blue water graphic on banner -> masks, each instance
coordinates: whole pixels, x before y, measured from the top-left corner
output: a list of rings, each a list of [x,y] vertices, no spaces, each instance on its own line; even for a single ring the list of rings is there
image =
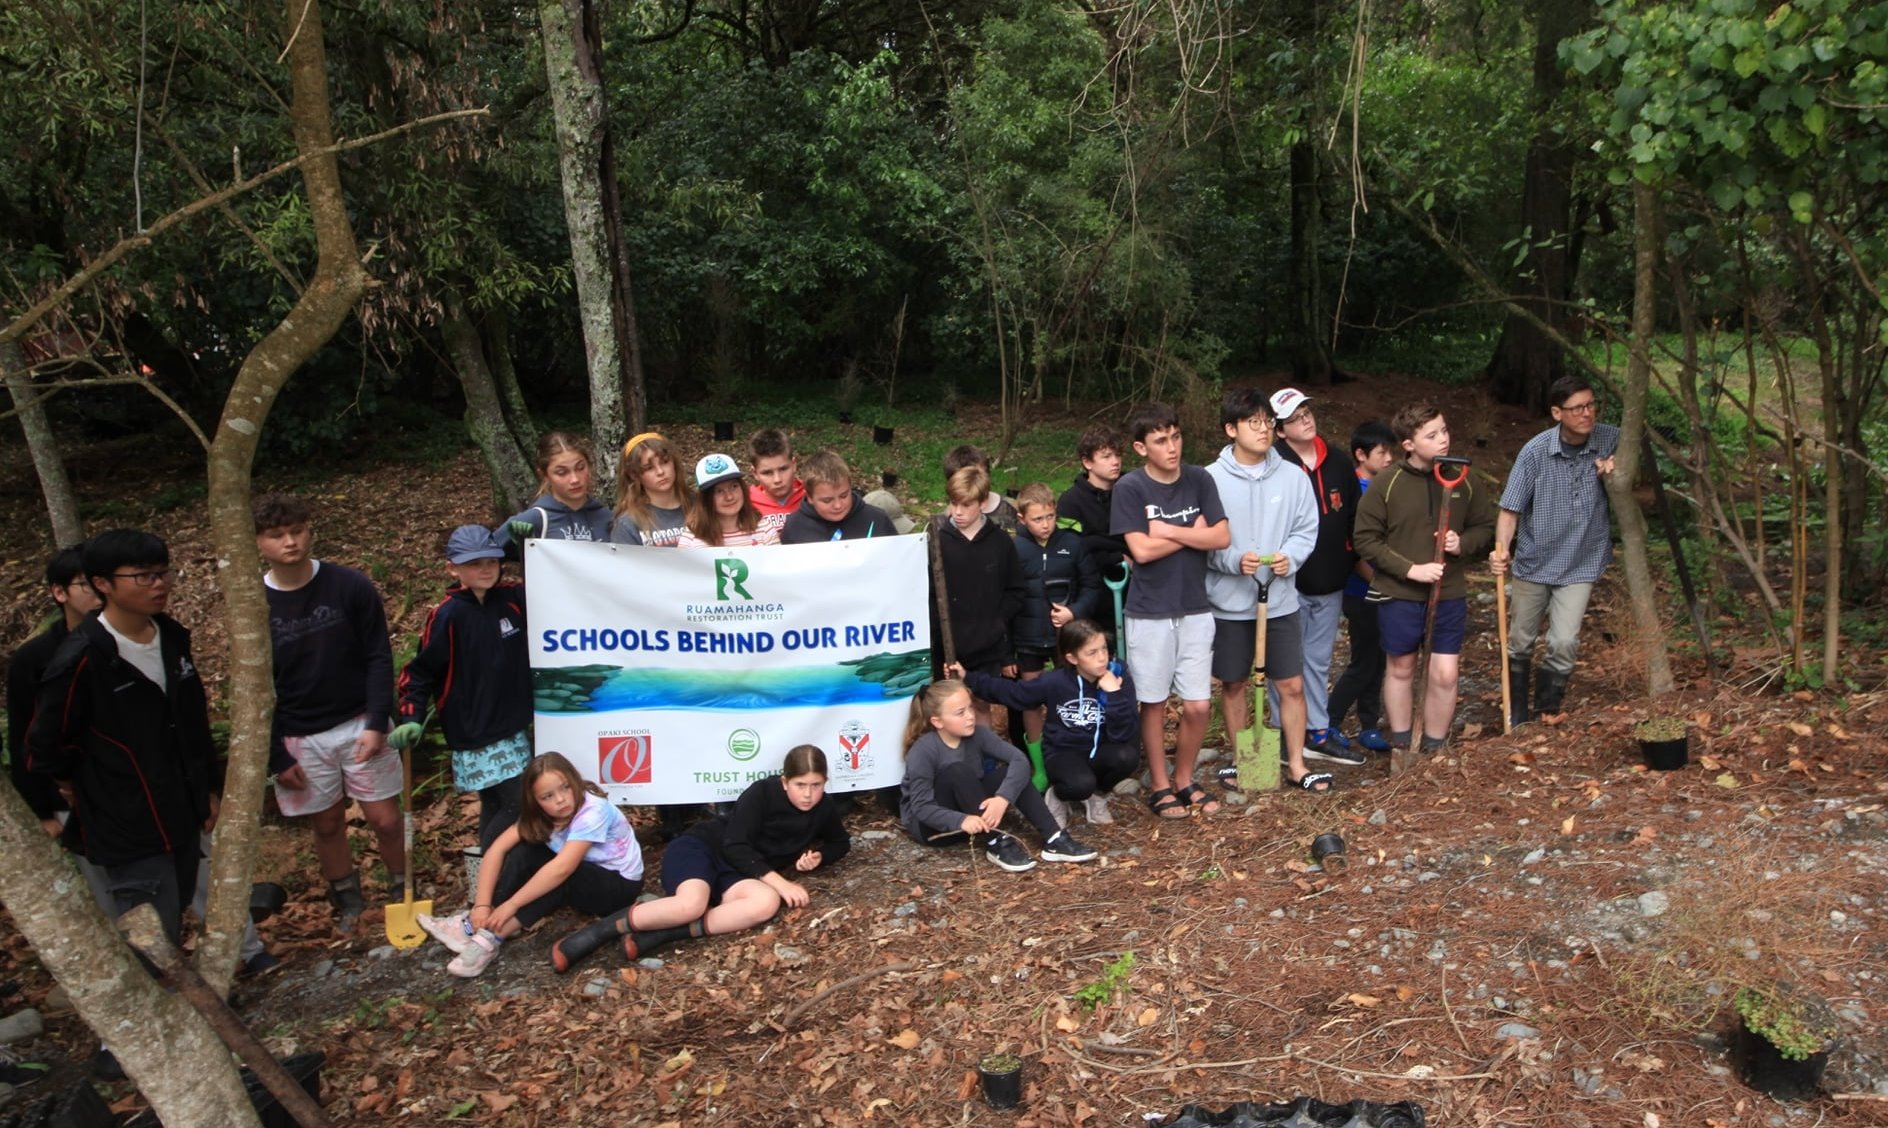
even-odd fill
[[[884,654],[836,665],[776,668],[764,670],[695,670],[664,668],[629,668],[601,665],[534,670],[535,709],[540,713],[575,714],[657,710],[747,710],[879,703],[911,696],[929,679],[929,651],[921,650],[898,655]]]

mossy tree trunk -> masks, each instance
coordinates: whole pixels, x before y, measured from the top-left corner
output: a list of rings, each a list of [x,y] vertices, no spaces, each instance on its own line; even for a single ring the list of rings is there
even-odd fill
[[[591,391],[591,435],[599,458],[598,480],[607,481],[628,432],[645,426],[646,404],[627,258],[621,231],[620,200],[616,184],[605,91],[600,74],[600,36],[595,0],[540,0],[539,12],[572,258]]]
[[[1635,182],[1634,297],[1631,340],[1618,449],[1613,473],[1606,478],[1606,487],[1619,527],[1622,544],[1621,558],[1638,639],[1647,661],[1648,693],[1655,698],[1671,691],[1674,685],[1663,624],[1649,562],[1647,523],[1633,492],[1640,468],[1651,367],[1651,346],[1656,323],[1656,287],[1659,241],[1657,200],[1651,186]]]
[[[301,172],[317,243],[317,266],[304,291],[283,320],[252,349],[239,369],[210,445],[208,464],[208,504],[229,641],[229,698],[230,742],[224,799],[213,856],[206,934],[195,956],[199,975],[224,990],[234,974],[243,932],[267,766],[274,702],[269,617],[250,507],[253,462],[266,416],[288,378],[336,334],[369,285],[343,195],[336,156],[330,151],[303,164]],[[298,153],[307,154],[333,147],[322,22],[316,0],[285,0],[285,27],[291,94],[288,118]]]

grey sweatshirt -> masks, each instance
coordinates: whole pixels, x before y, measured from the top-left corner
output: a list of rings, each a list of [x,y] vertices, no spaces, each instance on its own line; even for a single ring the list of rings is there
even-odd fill
[[[1318,502],[1308,478],[1299,468],[1286,462],[1274,447],[1260,463],[1248,466],[1237,461],[1229,443],[1206,471],[1214,479],[1227,520],[1231,539],[1228,547],[1208,553],[1207,596],[1216,618],[1249,621],[1254,617],[1258,585],[1252,577],[1241,574],[1240,559],[1249,551],[1263,555],[1283,552],[1290,561],[1290,572],[1270,581],[1267,619],[1295,612],[1299,604],[1294,577],[1316,546],[1319,528]]]
[[[966,764],[974,775],[981,776],[984,757],[1008,763],[1008,770],[997,794],[1013,806],[1030,779],[1031,765],[1023,752],[1001,739],[987,727],[981,725],[955,749],[948,747],[935,728],[919,737],[907,751],[900,816],[908,832],[921,842],[933,834],[960,829],[963,818],[979,812],[953,810],[942,805],[936,795],[935,780],[940,770],[953,763]]]

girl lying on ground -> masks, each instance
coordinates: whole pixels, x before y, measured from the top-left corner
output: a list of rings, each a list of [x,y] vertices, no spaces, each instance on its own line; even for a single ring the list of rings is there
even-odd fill
[[[802,744],[788,752],[780,774],[753,781],[738,799],[730,815],[694,825],[667,846],[659,878],[668,896],[636,904],[559,940],[551,949],[555,970],[566,972],[599,947],[619,941],[627,958],[633,961],[678,940],[743,931],[768,921],[784,904],[791,909],[805,906],[811,898],[806,888],[780,871],[807,873],[835,863],[849,850],[849,838],[833,801],[826,795],[827,763],[822,749]]]

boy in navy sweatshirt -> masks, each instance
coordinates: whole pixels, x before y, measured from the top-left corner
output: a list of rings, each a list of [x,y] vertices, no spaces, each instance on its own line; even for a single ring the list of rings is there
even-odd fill
[[[532,757],[529,729],[533,711],[523,582],[500,582],[504,548],[490,531],[476,524],[455,528],[447,543],[447,570],[457,583],[428,615],[419,649],[399,677],[399,720],[389,742],[402,751],[417,743],[430,705],[436,712],[452,755],[455,788],[479,793],[479,846],[485,850],[519,818],[521,795],[519,779]]]
[[[316,856],[333,905],[337,930],[349,934],[366,907],[346,834],[347,801],[356,800],[376,838],[391,887],[400,891],[407,870],[398,797],[402,784],[400,756],[385,746],[393,705],[393,664],[382,595],[363,573],[311,556],[310,506],[298,496],[275,493],[257,498],[252,507],[258,552],[269,568],[263,578],[269,609],[276,700],[270,757],[278,805],[286,817],[307,817],[313,831]]]

